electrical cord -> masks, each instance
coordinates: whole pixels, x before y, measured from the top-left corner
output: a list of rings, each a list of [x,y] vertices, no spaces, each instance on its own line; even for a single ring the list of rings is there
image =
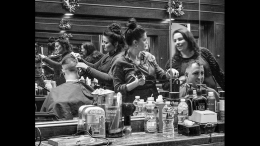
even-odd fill
[[[35,142],[37,141],[38,138],[38,133],[39,133],[40,136],[40,142],[39,142],[38,146],[40,146],[41,143],[41,140],[42,140],[41,132],[40,129],[38,127],[35,127],[37,129],[37,132],[36,133],[37,136],[36,136]],[[38,132],[38,133],[37,132]]]
[[[81,130],[80,132],[85,131],[86,133],[87,131],[87,134],[92,138],[96,138],[94,137],[86,130]],[[107,138],[99,137],[97,138],[99,138],[107,140],[107,146],[111,143],[110,142]],[[77,135],[79,132],[75,132],[77,133],[73,134],[73,136],[77,136]]]

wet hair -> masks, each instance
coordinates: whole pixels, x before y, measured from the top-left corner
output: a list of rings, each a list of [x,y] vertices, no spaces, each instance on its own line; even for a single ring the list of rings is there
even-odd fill
[[[55,42],[59,42],[59,43],[64,50],[65,48],[65,52],[63,53],[67,52],[71,52],[72,50],[71,51],[71,46],[68,40],[59,38],[60,39],[55,40]]]
[[[193,50],[195,55],[198,56],[199,56],[199,47],[195,40],[195,37],[194,39],[193,34],[187,29],[182,28],[178,29],[174,31],[172,36],[174,36],[174,34],[178,33],[182,34],[183,37],[186,42],[187,40],[188,45],[188,49],[191,51]],[[177,60],[181,58],[181,54],[179,50],[175,47],[175,53],[173,57],[176,61]]]
[[[128,27],[126,31],[125,32],[125,37],[127,45],[131,46],[132,45],[134,40],[138,40],[143,37],[143,36],[146,31],[139,25],[137,25],[137,22],[135,18],[130,18],[127,24],[127,28]]]
[[[86,56],[87,56],[93,53],[96,49],[93,43],[91,42],[86,42],[82,44],[82,46],[87,52]],[[85,55],[85,54],[84,53],[84,55]]]
[[[104,37],[105,36],[109,38],[109,40],[113,46],[117,47],[116,49],[117,52],[121,52],[122,50],[125,46],[125,42],[124,38],[122,34],[121,25],[118,23],[113,23],[109,25],[107,29],[104,33]],[[116,45],[117,43],[117,46]]]
[[[77,61],[75,57],[72,55],[70,55],[62,59],[61,64],[63,67],[65,69],[72,72],[72,71],[76,71],[77,70],[76,65],[77,65]]]

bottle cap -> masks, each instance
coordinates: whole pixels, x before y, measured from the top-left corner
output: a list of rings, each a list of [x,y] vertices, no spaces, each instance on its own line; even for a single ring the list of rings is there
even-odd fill
[[[214,93],[212,92],[208,92],[208,96],[214,96]]]
[[[197,92],[197,96],[201,96],[202,94],[202,93],[200,89],[198,89]]]
[[[163,96],[161,95],[160,94],[156,100],[156,102],[163,102]]]
[[[225,91],[219,91],[220,97],[225,97]]]
[[[140,96],[135,96],[135,99],[140,99]]]
[[[170,101],[168,101],[164,102],[168,105],[170,104]]]
[[[148,96],[147,101],[154,101],[154,97],[149,97]]]
[[[181,102],[185,102],[185,99],[183,98],[180,99]]]

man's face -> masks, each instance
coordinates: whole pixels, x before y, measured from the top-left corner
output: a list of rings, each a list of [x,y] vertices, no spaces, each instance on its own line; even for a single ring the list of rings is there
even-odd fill
[[[192,67],[187,68],[186,71],[187,72],[186,77],[187,78],[186,83],[191,83],[194,85],[192,86],[196,88],[197,83],[198,84],[201,84],[204,80],[204,69],[202,65],[200,66],[196,64],[198,63],[194,63],[190,66]]]

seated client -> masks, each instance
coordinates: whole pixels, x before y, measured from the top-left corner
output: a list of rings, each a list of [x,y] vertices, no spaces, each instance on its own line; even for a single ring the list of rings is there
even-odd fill
[[[192,61],[188,62],[188,65],[185,71],[185,73],[186,83],[182,84],[180,87],[180,97],[185,97],[187,94],[189,87],[190,82],[192,85],[191,89],[196,89],[198,88],[197,85],[203,83],[204,79],[204,68],[198,60],[190,60]],[[208,92],[213,92],[217,102],[218,100],[219,102],[219,94],[213,89],[209,87],[205,86],[201,87],[206,89],[207,96],[208,94]]]
[[[68,120],[78,116],[78,110],[80,106],[85,105],[89,105],[93,103],[93,95],[91,95],[91,92],[95,90],[91,88],[91,87],[83,83],[78,81],[79,77],[77,67],[76,69],[77,61],[74,56],[73,57],[72,55],[65,58],[61,61],[62,69],[62,73],[63,71],[66,81],[66,82],[52,89],[45,100],[41,108],[41,112],[48,112],[53,113],[62,120]]]

